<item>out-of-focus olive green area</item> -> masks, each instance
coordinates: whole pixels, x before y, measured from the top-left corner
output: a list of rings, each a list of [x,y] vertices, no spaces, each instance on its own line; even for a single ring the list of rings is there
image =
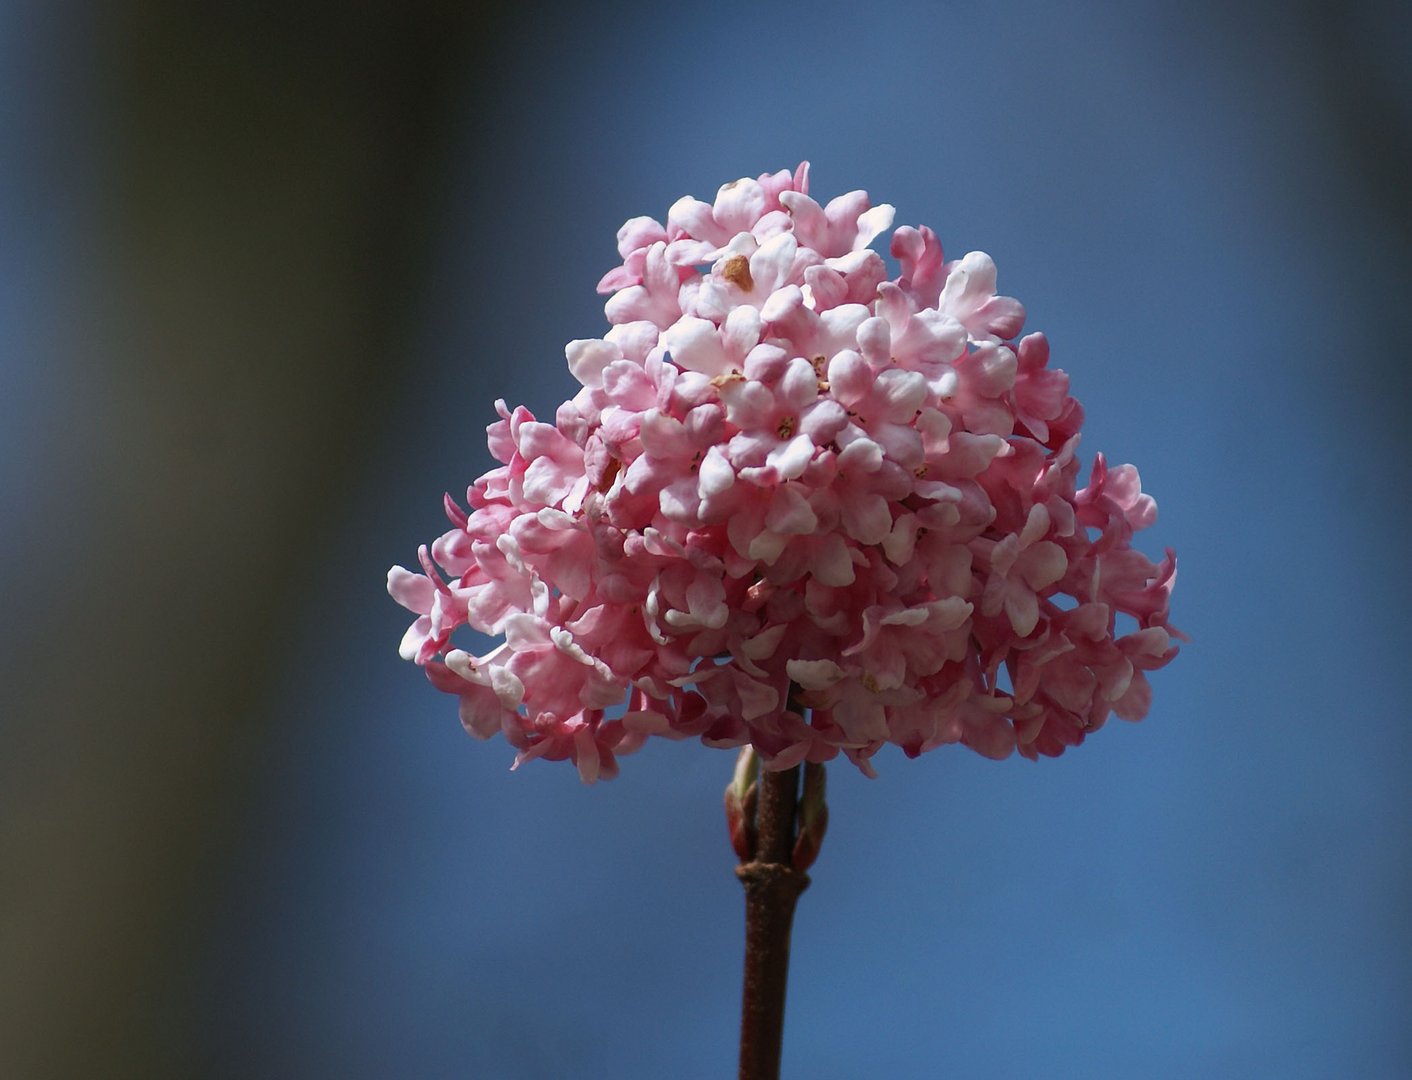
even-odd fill
[[[7,1076],[198,1076],[188,1019],[173,982],[199,931],[208,888],[238,825],[251,769],[268,734],[254,708],[291,626],[305,575],[348,487],[379,438],[385,398],[406,374],[402,340],[432,227],[449,197],[442,179],[476,61],[492,34],[487,14],[466,3],[262,4],[170,2],[29,10],[10,19],[28,38],[10,46],[28,64],[51,123],[73,128],[31,132],[37,146],[67,148],[98,174],[63,177],[64,153],[34,163],[75,186],[89,219],[50,356],[8,357],[4,365],[49,362],[67,397],[22,468],[44,472],[51,516],[16,536],[26,568],[7,568],[15,632],[2,658],[6,731],[0,808],[0,1074]]]

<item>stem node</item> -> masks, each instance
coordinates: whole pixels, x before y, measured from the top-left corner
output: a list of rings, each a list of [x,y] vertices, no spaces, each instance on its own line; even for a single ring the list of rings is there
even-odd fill
[[[758,780],[758,810],[754,858],[741,864],[736,871],[746,893],[746,943],[739,1072],[739,1080],[777,1080],[779,1074],[792,921],[798,898],[810,882],[807,873],[795,867],[796,818],[799,799],[800,769],[796,767],[778,772],[762,771]]]

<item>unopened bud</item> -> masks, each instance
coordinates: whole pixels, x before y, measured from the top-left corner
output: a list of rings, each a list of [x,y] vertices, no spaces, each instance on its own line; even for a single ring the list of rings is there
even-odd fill
[[[805,762],[803,770],[803,789],[797,813],[798,831],[792,855],[792,863],[795,869],[802,872],[808,870],[815,860],[821,848],[828,822],[828,810],[825,797],[826,789],[826,773],[823,763]]]
[[[724,801],[728,827],[732,847],[742,863],[753,860],[757,845],[755,817],[758,789],[759,759],[752,745],[745,745],[739,754],[732,780],[725,790]]]

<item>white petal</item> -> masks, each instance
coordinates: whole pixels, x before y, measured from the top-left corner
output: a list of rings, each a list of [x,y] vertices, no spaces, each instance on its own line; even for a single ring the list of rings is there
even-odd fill
[[[420,650],[421,646],[430,634],[431,621],[429,616],[423,615],[414,621],[407,629],[399,645],[399,656],[405,660],[414,660]]]
[[[865,248],[879,235],[891,226],[895,215],[895,208],[889,204],[882,204],[860,214],[857,220],[858,234],[853,244],[854,251]]]
[[[413,573],[400,566],[394,566],[388,571],[387,582],[388,592],[396,602],[408,610],[424,616],[430,612],[435,587],[430,579],[423,574]]]
[[[741,650],[747,657],[753,660],[761,660],[772,656],[777,648],[785,632],[788,628],[787,624],[782,623],[770,627],[742,641]]]
[[[497,664],[490,666],[489,677],[491,686],[503,705],[509,709],[517,709],[524,697],[524,686],[521,680],[506,668]]]
[[[731,362],[721,342],[714,324],[706,320],[690,316],[683,316],[662,333],[660,342],[669,352],[673,361],[678,367],[703,373],[711,376],[723,374],[731,370]]]
[[[832,660],[815,660],[817,661],[791,660],[786,663],[786,670],[790,679],[806,690],[826,689],[841,680],[845,674],[842,668]]]
[[[811,438],[805,434],[800,434],[773,450],[767,455],[766,464],[776,469],[782,479],[789,480],[798,478],[802,474],[812,458],[816,448]]]
[[[723,493],[735,483],[736,475],[723,450],[719,445],[712,445],[698,468],[699,490],[703,498]]]
[[[602,339],[576,339],[565,345],[565,353],[571,373],[583,385],[596,388],[601,385],[601,376],[605,367],[610,363],[624,359],[622,351],[616,344]]]

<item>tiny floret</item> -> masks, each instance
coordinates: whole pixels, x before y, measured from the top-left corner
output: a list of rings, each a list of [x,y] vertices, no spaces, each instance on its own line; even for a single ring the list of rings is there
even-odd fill
[[[930,228],[901,226],[890,235],[895,278],[871,244],[892,226],[893,210],[857,190],[820,205],[808,193],[808,165],[723,186],[712,203],[684,197],[660,221],[634,217],[617,233],[621,264],[601,279],[609,330],[566,346],[569,373],[580,387],[549,422],[498,401],[487,439],[497,465],[470,485],[463,507],[447,496],[450,530],[418,553],[417,569],[392,568],[387,590],[416,617],[399,646],[438,689],[458,697],[464,727],[479,739],[502,735],[516,750],[515,766],[535,758],[573,761],[585,783],[617,774],[618,759],[653,738],[697,738],[710,747],[754,746],[767,770],[846,756],[871,776],[873,755],[890,742],[910,756],[956,742],[991,758],[1057,756],[1115,715],[1137,721],[1151,705],[1147,675],[1177,655],[1168,607],[1177,569],[1173,552],[1155,564],[1130,543],[1157,515],[1134,467],[1096,460],[1083,488],[1077,451],[1083,414],[1041,333],[1020,336],[1026,314],[1017,300],[996,294],[996,264],[979,251],[948,262]],[[463,627],[501,640],[476,657],[452,641]],[[1118,615],[1136,624],[1119,634]]]

